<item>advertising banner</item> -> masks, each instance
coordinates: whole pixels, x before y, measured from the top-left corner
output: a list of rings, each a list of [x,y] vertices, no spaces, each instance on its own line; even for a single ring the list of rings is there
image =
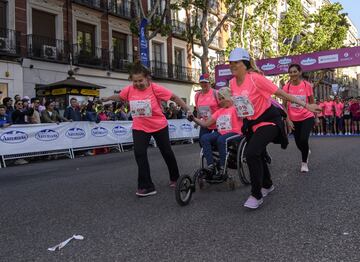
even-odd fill
[[[345,48],[310,53],[299,55],[274,58],[258,60],[256,63],[259,69],[263,71],[265,75],[275,75],[287,73],[289,65],[294,63],[301,65],[304,72],[326,69],[348,67],[360,65],[360,46],[355,47]],[[224,64],[216,66],[215,73],[216,87],[220,88],[227,85],[232,76],[228,65]]]
[[[57,124],[43,124],[21,125],[15,125],[5,128],[0,128],[0,155],[6,155],[47,151],[88,147],[116,144],[128,144],[133,142],[132,133],[132,121],[104,121],[99,123],[89,122],[69,122]],[[170,139],[189,139],[198,137],[199,129],[194,129],[194,124],[185,119],[180,119],[176,120],[169,120],[169,131]]]

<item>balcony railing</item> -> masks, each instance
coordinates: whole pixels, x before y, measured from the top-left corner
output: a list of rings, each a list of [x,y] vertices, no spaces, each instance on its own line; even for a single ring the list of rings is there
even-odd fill
[[[129,1],[110,0],[109,0],[108,3],[108,9],[109,13],[119,16],[131,19],[131,2]]]
[[[13,30],[2,28],[0,28],[0,54],[3,55],[19,56],[21,55],[20,44],[20,32]]]
[[[84,66],[102,69],[108,69],[109,67],[109,50],[96,47],[94,48],[90,48],[76,44],[74,45],[73,46],[73,56],[74,64],[82,66]]]
[[[83,5],[84,5],[94,8],[106,10],[107,8],[104,4],[105,2],[101,0],[73,0],[73,2]]]
[[[46,37],[34,35],[27,35],[27,53],[29,57],[34,58],[45,60],[63,62],[69,62],[69,47],[68,43],[62,40],[54,39]]]
[[[184,36],[184,35],[186,31],[186,23],[176,20],[173,20],[171,21],[172,23],[172,30],[173,34],[174,34],[178,36]]]
[[[197,81],[198,77],[199,79],[200,72],[199,70],[191,68],[169,64],[158,61],[150,61],[152,76],[156,78],[171,79],[180,81],[191,82]]]
[[[111,52],[110,56],[111,60],[111,69],[115,71],[123,72],[127,72],[129,64],[131,64],[134,60],[133,55],[131,54],[127,54],[118,52],[114,51],[116,52]]]

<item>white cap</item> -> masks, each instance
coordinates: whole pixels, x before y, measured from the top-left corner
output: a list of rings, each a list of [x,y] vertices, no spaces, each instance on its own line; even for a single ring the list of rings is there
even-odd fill
[[[246,50],[242,48],[236,48],[230,52],[229,59],[230,62],[236,61],[240,61],[243,60],[250,61],[250,56],[247,50]]]

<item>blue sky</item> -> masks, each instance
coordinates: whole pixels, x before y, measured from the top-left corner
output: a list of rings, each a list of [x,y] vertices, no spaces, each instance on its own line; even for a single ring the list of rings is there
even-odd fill
[[[357,28],[360,35],[360,13],[359,15],[360,7],[360,1],[358,0],[334,0],[331,2],[337,2],[341,3],[344,9],[344,12],[348,14],[350,18]]]

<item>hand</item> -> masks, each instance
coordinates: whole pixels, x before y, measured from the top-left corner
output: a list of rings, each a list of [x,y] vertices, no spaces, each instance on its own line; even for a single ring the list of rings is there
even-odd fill
[[[306,104],[305,107],[306,109],[314,113],[320,113],[322,111],[320,106],[319,106],[316,104]]]
[[[293,131],[295,130],[293,122],[291,120],[287,119],[287,126],[288,134],[289,134]]]

